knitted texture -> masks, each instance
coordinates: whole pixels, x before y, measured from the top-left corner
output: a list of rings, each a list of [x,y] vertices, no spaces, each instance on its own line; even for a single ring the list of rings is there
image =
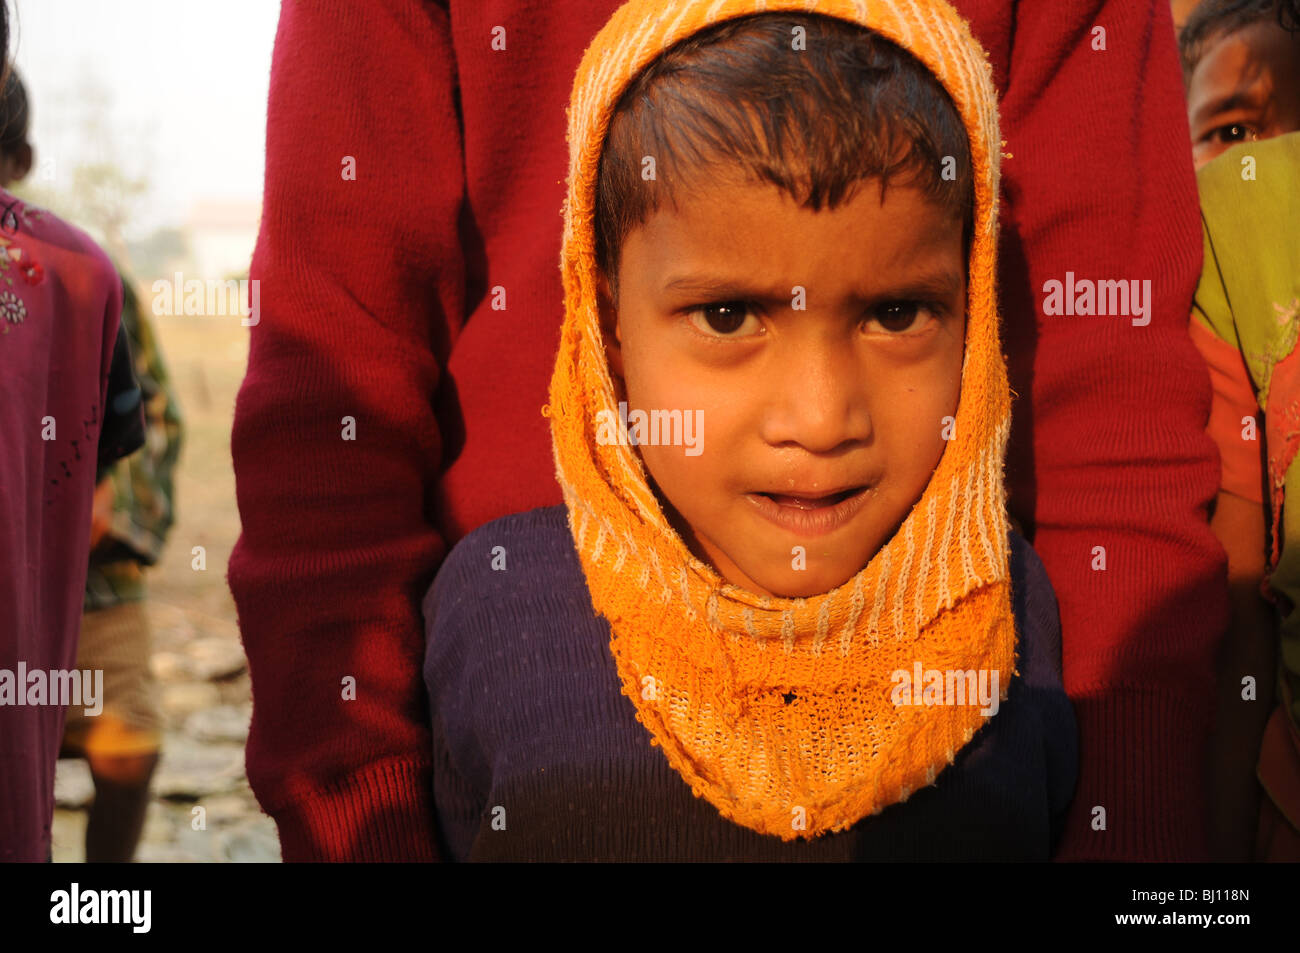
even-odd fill
[[[1009,422],[1009,389],[999,340],[995,288],[999,138],[995,95],[987,59],[961,18],[946,3],[866,3],[847,0],[677,0],[634,0],[618,10],[586,51],[576,77],[568,115],[570,159],[561,264],[567,310],[547,407],[558,477],[595,610],[609,620],[621,686],[671,765],[693,789],[734,822],[787,840],[842,830],[932,782],[987,718],[977,704],[895,706],[891,674],[920,662],[926,669],[999,671],[1003,699],[1015,665],[1015,630],[1010,598],[1003,465]],[[894,536],[855,577],[827,594],[797,600],[760,596],[726,583],[713,568],[695,558],[668,521],[631,446],[595,440],[601,411],[616,415],[617,397],[605,358],[597,306],[593,216],[598,160],[615,101],[634,76],[671,45],[719,21],[759,12],[821,13],[859,24],[909,50],[939,79],[955,103],[969,134],[975,191],[975,228],[970,257],[965,348],[955,433],[921,497]]]

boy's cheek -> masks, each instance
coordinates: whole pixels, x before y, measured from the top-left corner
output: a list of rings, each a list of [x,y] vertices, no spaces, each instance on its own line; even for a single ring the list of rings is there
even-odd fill
[[[687,445],[646,446],[638,448],[646,468],[658,487],[675,509],[684,513],[693,509],[691,503],[716,505],[726,483],[726,473],[722,471],[718,454],[709,452],[706,445],[693,449]]]

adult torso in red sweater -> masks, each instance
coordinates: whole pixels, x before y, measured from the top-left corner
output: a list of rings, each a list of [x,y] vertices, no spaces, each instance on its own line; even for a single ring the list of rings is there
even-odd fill
[[[363,4],[285,4],[277,37],[269,109],[265,209],[251,276],[261,282],[261,312],[236,410],[233,444],[243,531],[228,570],[252,671],[255,707],[248,749],[248,775],[265,809],[277,819],[286,859],[435,857],[427,725],[420,673],[423,639],[419,602],[447,548],[468,531],[503,514],[559,502],[543,406],[563,309],[558,263],[566,157],[565,114],[573,74],[585,46],[617,6],[613,0],[480,0],[474,4],[376,0]],[[1014,5],[1010,0],[957,0],[995,66],[1006,144],[1001,277],[1005,338],[1018,403],[1009,464],[1011,506],[1049,570],[1061,607],[1066,685],[1080,719],[1081,777],[1062,859],[1195,859],[1204,855],[1200,760],[1206,734],[1214,644],[1227,619],[1222,555],[1205,521],[1217,480],[1217,458],[1203,430],[1209,407],[1209,382],[1185,329],[1202,248],[1173,32],[1165,0]],[[1151,279],[1154,307],[1147,327],[1120,317],[1043,317],[1039,288],[1070,270],[1082,278]],[[1105,50],[1096,49],[1094,26],[1105,27]]]

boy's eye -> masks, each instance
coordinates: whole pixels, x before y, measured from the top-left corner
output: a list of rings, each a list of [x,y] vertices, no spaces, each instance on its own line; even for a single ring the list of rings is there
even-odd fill
[[[1243,123],[1232,123],[1215,128],[1205,137],[1209,140],[1224,143],[1235,143],[1259,138],[1257,132],[1251,127]]]
[[[868,324],[875,323],[887,332],[897,334],[906,332],[924,324],[926,318],[934,316],[934,310],[922,302],[910,301],[897,301],[878,306],[870,314]]]
[[[690,318],[693,325],[702,332],[711,336],[745,336],[737,333],[751,323],[758,323],[744,302],[720,302],[701,306],[691,311]]]

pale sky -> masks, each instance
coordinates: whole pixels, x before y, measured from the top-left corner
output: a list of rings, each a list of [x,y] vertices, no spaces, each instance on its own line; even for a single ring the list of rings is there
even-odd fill
[[[130,174],[147,173],[152,189],[139,203],[139,221],[130,234],[137,238],[161,225],[180,225],[194,202],[203,199],[260,200],[264,167],[265,116],[271,54],[279,10],[278,0],[9,0],[12,21],[10,51],[27,87],[34,116],[31,139],[38,153],[34,177],[57,186],[58,177],[80,160],[113,151]],[[86,131],[87,116],[103,116],[108,147]],[[108,96],[101,106],[88,106],[87,90],[98,85]]]

